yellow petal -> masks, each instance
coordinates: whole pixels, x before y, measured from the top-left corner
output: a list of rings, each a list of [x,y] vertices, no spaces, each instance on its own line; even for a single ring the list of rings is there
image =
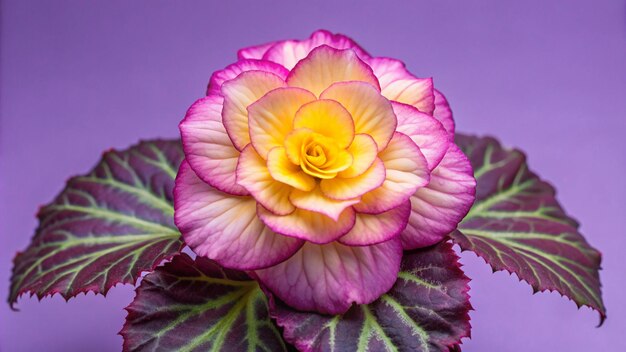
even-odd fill
[[[248,114],[247,107],[259,99],[269,91],[285,85],[284,81],[279,77],[271,73],[259,71],[248,71],[241,74],[234,79],[224,83],[222,87],[222,93],[224,96],[224,105],[222,113],[222,120],[230,138],[237,149],[241,150],[250,142],[248,122]]]
[[[384,97],[373,87],[367,83],[359,82],[340,82],[332,85],[321,94],[321,99],[331,99],[340,102],[348,111],[351,115],[354,121],[356,134],[368,134],[373,138],[378,147],[378,151],[383,151],[392,137],[397,125],[397,120],[390,102]]]
[[[267,165],[269,172],[274,179],[281,182],[303,191],[311,191],[316,186],[316,182],[314,178],[303,171],[300,166],[292,163],[287,156],[284,147],[276,147],[269,151]]]
[[[375,162],[372,165],[366,172],[353,178],[342,178],[338,177],[331,179],[326,179],[321,181],[320,186],[322,191],[327,197],[340,200],[348,199],[358,197],[381,186],[385,180],[385,176],[386,174],[384,164],[380,159],[376,158]]]
[[[251,145],[247,145],[241,153],[237,167],[237,183],[242,186],[252,194],[254,198],[266,208],[272,212],[279,215],[286,215],[296,210],[289,200],[289,196],[293,188],[290,186],[275,180],[270,174],[264,159],[260,157]]]
[[[357,134],[347,151],[353,156],[353,163],[349,168],[339,173],[337,177],[346,178],[350,178],[358,176],[367,171],[374,162],[377,156],[377,146],[373,138],[365,134]]]
[[[318,100],[303,105],[297,112],[293,122],[293,129],[306,128],[334,140],[338,147],[343,148],[347,148],[352,142],[354,138],[354,123],[350,114],[340,103],[332,100]]]
[[[284,144],[287,156],[291,162],[299,166],[301,162],[302,150],[302,146],[306,144],[311,138],[313,131],[305,128],[297,129],[290,132],[287,136]]]
[[[310,52],[308,56],[299,62],[291,71],[287,79],[288,85],[294,87],[300,87],[308,90],[319,96],[322,91],[331,85],[336,82],[353,81],[359,81],[366,82],[379,90],[379,83],[371,68],[360,59],[353,50],[338,50],[324,45],[318,47]]]
[[[338,172],[348,169],[352,164],[353,159],[351,154],[346,150],[339,147],[333,139],[314,132],[307,128],[299,128],[289,133],[285,141],[285,150],[287,157],[293,164],[301,166],[302,170],[312,176],[325,179],[332,178],[336,176]]]
[[[273,90],[248,107],[249,116],[250,138],[254,147],[261,156],[266,159],[270,150],[275,147],[282,147],[289,132],[292,130],[293,120],[296,113],[301,106],[316,99],[312,93],[300,88],[291,88],[287,87]]]
[[[290,194],[289,199],[293,205],[300,209],[303,209],[320,213],[329,217],[338,222],[339,217],[344,210],[348,207],[359,202],[360,198],[355,198],[344,200],[334,200],[325,196],[318,186],[311,191],[307,192],[294,189]]]
[[[407,136],[397,131],[388,146],[382,153],[379,153],[379,158],[383,161],[386,171],[386,176],[385,180],[381,186],[363,195],[361,202],[354,206],[357,211],[370,214],[378,214],[396,207],[403,203],[421,187],[427,185],[430,180],[430,173],[426,159],[420,151],[418,146]]]
[[[324,161],[321,166],[319,163],[315,163],[315,157],[309,156],[302,158],[301,164],[302,170],[310,175],[323,179],[330,179],[336,177],[338,173],[350,167],[353,160],[352,155],[344,149],[337,148],[336,146],[330,146],[324,153]]]

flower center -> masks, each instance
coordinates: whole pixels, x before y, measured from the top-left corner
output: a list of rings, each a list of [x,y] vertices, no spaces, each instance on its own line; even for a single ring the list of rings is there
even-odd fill
[[[306,161],[310,164],[316,167],[323,167],[327,160],[326,154],[323,147],[319,145],[312,144],[307,146],[305,151]]]
[[[286,151],[290,161],[295,164],[300,166],[304,172],[312,176],[322,179],[330,179],[335,177],[337,173],[350,167],[353,160],[352,155],[343,148],[342,148],[332,139],[306,128],[293,130],[287,138],[285,142]]]

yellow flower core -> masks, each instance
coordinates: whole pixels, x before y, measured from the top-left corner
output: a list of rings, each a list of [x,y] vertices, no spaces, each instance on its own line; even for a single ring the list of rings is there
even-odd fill
[[[347,169],[352,165],[353,160],[352,156],[346,149],[339,146],[336,141],[321,134],[306,128],[303,128],[292,131],[285,141],[286,152],[288,157],[291,162],[301,167],[304,172],[312,176],[322,179],[330,179],[335,177],[337,173]]]
[[[338,102],[330,100],[318,100],[302,106],[298,111],[293,121],[293,129],[285,139],[284,146],[288,158],[293,164],[298,165],[307,174],[320,179],[332,179],[340,172],[349,168],[353,162],[353,156],[348,150],[354,138],[354,123],[350,114]]]

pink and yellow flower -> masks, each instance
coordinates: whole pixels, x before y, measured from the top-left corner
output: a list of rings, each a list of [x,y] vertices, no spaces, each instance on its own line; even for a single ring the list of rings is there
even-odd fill
[[[175,219],[186,243],[197,255],[209,257],[226,267],[251,271],[275,295],[295,308],[333,314],[345,312],[353,303],[369,303],[391,288],[396,279],[403,251],[435,244],[445,238],[466,214],[474,200],[475,184],[470,163],[453,141],[454,127],[451,112],[443,95],[434,89],[432,79],[412,76],[401,62],[393,59],[372,57],[347,36],[317,30],[308,40],[276,42],[240,50],[237,62],[212,75],[206,96],[192,105],[180,126],[186,159],[180,169],[175,188]]]

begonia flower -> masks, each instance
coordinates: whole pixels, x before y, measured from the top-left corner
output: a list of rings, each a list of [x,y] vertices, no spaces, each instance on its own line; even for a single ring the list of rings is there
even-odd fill
[[[399,60],[371,56],[349,37],[318,30],[309,39],[281,41],[239,50],[237,62],[212,74],[206,96],[192,105],[180,125],[185,157],[176,180],[175,195],[175,220],[187,245],[198,255],[207,257],[226,267],[251,271],[265,287],[287,304],[297,309],[332,314],[344,313],[353,303],[368,304],[391,288],[396,280],[403,251],[432,245],[442,241],[455,228],[474,202],[475,182],[470,163],[454,142],[454,123],[446,98],[434,88],[432,79],[414,77]]]

